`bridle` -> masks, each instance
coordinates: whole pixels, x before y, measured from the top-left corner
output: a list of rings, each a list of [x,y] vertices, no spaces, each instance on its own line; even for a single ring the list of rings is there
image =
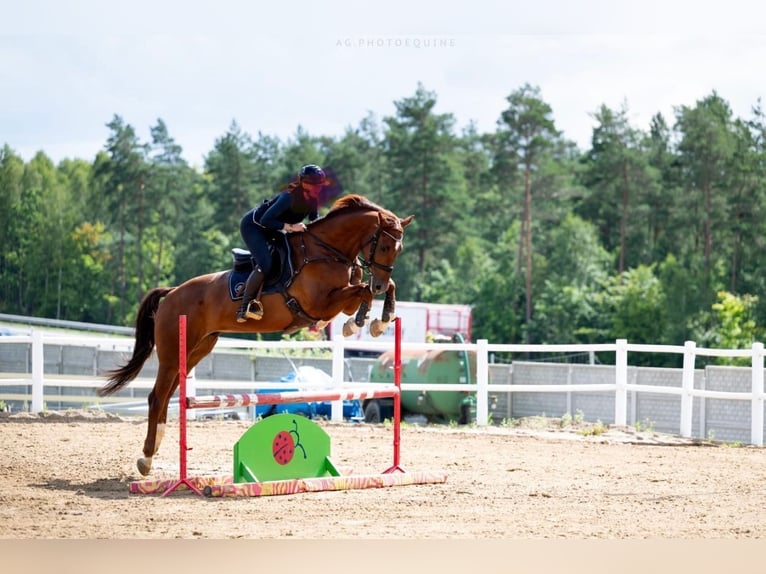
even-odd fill
[[[370,243],[370,250],[369,261],[360,255],[356,256],[353,260],[348,258],[345,254],[316,235],[308,227],[305,232],[312,237],[315,241],[331,251],[336,255],[338,259],[351,266],[359,266],[369,274],[372,267],[382,270],[389,273],[393,272],[393,265],[385,265],[375,261],[375,255],[380,237],[384,234],[397,243],[401,243],[402,239],[396,237],[382,227],[384,226],[379,224],[376,230],[369,240],[362,244],[362,249]]]
[[[365,260],[362,256],[358,256],[362,269],[370,273],[370,267],[375,267],[389,273],[393,272],[393,265],[390,266],[379,263],[374,260],[375,254],[380,236],[384,234],[390,238],[396,243],[401,243],[401,238],[398,239],[379,225],[376,231],[370,239],[361,246],[363,247],[371,243],[369,260]]]

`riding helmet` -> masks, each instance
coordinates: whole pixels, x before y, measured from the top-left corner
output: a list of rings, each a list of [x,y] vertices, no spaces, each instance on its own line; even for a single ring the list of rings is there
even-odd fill
[[[299,173],[299,179],[308,183],[316,185],[326,183],[326,173],[318,166],[313,164],[309,164],[302,167]]]

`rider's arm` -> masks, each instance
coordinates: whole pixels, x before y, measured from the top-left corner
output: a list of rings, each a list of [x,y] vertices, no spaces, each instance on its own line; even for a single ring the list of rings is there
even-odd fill
[[[267,228],[275,230],[281,230],[285,228],[287,224],[282,220],[282,214],[291,208],[291,198],[289,193],[280,193],[272,204],[263,215],[260,220],[260,224]]]

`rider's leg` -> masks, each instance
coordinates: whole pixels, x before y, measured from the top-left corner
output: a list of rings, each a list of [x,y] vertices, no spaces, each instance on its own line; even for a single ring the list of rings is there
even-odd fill
[[[256,264],[253,270],[246,281],[243,292],[243,297],[241,305],[237,312],[237,322],[244,322],[249,318],[259,321],[263,316],[263,308],[258,298],[265,276],[263,270]]]
[[[258,299],[260,290],[266,277],[270,271],[271,257],[267,237],[263,228],[254,222],[252,213],[247,213],[241,221],[241,234],[251,254],[253,265],[253,270],[246,281],[243,291],[242,303],[237,312],[237,322],[244,322],[249,318],[259,320],[263,315],[263,308]]]

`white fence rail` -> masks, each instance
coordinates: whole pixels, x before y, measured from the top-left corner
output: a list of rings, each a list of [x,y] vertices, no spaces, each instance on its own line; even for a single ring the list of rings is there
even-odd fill
[[[749,349],[718,349],[698,348],[692,340],[681,346],[630,344],[622,338],[613,344],[532,345],[516,344],[492,344],[485,340],[469,343],[402,344],[402,350],[446,350],[475,352],[477,364],[475,383],[436,384],[432,383],[403,383],[401,391],[476,391],[476,420],[478,425],[488,425],[489,417],[490,392],[521,393],[544,393],[605,392],[614,393],[614,423],[619,426],[627,425],[628,393],[650,393],[678,395],[681,405],[679,435],[691,438],[694,398],[724,399],[750,402],[750,443],[763,447],[764,424],[764,344],[757,342]],[[577,352],[615,352],[614,381],[609,383],[559,385],[555,384],[489,384],[490,358],[494,353],[572,353]],[[53,335],[32,328],[30,334],[0,337],[0,344],[17,343],[31,343],[31,374],[15,373],[0,379],[0,396],[4,386],[31,384],[31,412],[40,412],[44,407],[46,386],[69,386],[100,387],[104,381],[96,377],[85,379],[54,377],[44,374],[44,345],[92,346],[99,349],[132,352],[133,338]],[[751,389],[747,392],[718,391],[694,388],[696,357],[746,357],[750,359]],[[666,353],[683,355],[682,385],[677,387],[629,383],[628,358],[631,353]],[[344,380],[344,355],[345,345],[343,340],[290,342],[278,341],[252,341],[236,339],[220,339],[215,349],[263,350],[268,349],[326,349],[332,352],[332,378],[335,389],[355,384]],[[364,346],[372,351],[385,351],[393,349],[389,343],[369,343]],[[333,402],[332,419],[342,419],[342,402]],[[152,381],[144,380],[132,384],[151,389]],[[221,388],[231,388],[238,385],[230,381],[220,381]],[[204,388],[216,388],[216,381],[205,381]],[[258,387],[269,388],[266,384],[258,383]]]

